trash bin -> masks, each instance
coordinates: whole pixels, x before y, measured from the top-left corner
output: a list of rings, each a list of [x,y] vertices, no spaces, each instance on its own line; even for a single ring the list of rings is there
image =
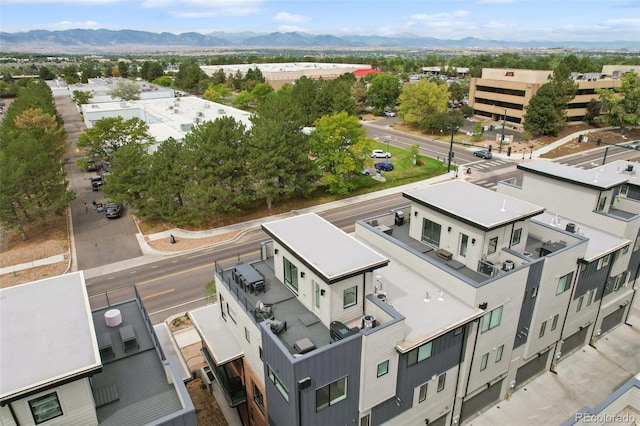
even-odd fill
[[[395,214],[395,225],[398,226],[402,226],[404,223],[404,213],[401,211],[396,211]]]

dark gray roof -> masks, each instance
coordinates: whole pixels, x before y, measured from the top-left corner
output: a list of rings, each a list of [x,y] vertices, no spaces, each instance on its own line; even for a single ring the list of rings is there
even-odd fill
[[[539,206],[498,193],[461,180],[453,180],[405,192],[403,196],[421,205],[485,231],[497,228],[516,221],[532,217],[542,213],[545,209]]]
[[[263,224],[263,228],[273,239],[286,248],[329,284],[363,272],[379,268],[388,264],[389,260],[347,234],[327,221],[315,214],[310,213]]]
[[[0,289],[0,400],[9,399],[13,396],[74,376],[80,377],[94,371],[99,371],[101,364],[84,278],[82,271],[68,274],[7,288]]]
[[[518,169],[540,175],[567,182],[597,190],[606,190],[624,183],[628,180],[626,176],[616,176],[615,173],[600,171],[601,167],[597,167],[593,169],[586,170],[549,161],[543,160],[539,160],[531,162],[523,163],[517,165]]]

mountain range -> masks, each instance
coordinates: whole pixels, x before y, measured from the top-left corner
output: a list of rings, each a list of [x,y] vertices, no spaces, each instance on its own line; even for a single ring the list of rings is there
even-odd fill
[[[368,48],[378,47],[382,48],[449,49],[455,48],[472,49],[533,49],[556,48],[600,50],[639,50],[640,43],[625,41],[600,42],[588,41],[562,41],[556,42],[487,40],[471,37],[454,40],[450,39],[446,40],[410,34],[391,36],[373,36],[352,35],[348,36],[316,35],[298,32],[277,32],[266,34],[247,32],[238,33],[216,32],[205,34],[191,32],[176,34],[166,32],[160,33],[132,30],[106,30],[71,29],[62,31],[35,30],[15,33],[0,32],[0,51],[8,52],[61,53],[118,53],[150,51],[169,51],[185,48],[191,50],[213,48]]]

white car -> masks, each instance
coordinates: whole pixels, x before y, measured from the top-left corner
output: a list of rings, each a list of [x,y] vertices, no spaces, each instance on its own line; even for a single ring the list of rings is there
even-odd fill
[[[396,117],[397,115],[395,111],[387,110],[385,112],[384,110],[384,115],[386,115],[388,117]]]
[[[371,158],[390,158],[391,156],[391,154],[390,153],[379,149],[376,149],[372,151]]]
[[[636,149],[640,149],[640,140],[637,140],[633,141],[629,144],[628,143],[627,148]]]

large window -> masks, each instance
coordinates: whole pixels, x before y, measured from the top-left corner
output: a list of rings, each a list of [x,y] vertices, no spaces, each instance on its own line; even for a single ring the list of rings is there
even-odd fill
[[[465,234],[459,234],[461,235],[460,242],[460,246],[459,255],[463,257],[465,257],[467,252],[469,236]]]
[[[252,382],[252,387],[253,399],[256,404],[259,408],[262,413],[264,414],[264,405],[263,396],[260,390],[256,387],[255,383]]]
[[[440,241],[441,229],[441,225],[437,223],[431,221],[425,218],[423,222],[422,241],[439,249]]]
[[[343,308],[348,308],[357,304],[357,286],[353,286],[344,290],[343,295]]]
[[[276,388],[287,402],[289,402],[289,392],[269,365],[268,367],[267,365],[268,371],[268,376],[271,381],[272,381]]]
[[[494,309],[490,312],[486,314],[482,317],[481,326],[481,332],[485,332],[494,328],[500,325],[502,312],[503,308],[502,306]]]
[[[432,342],[429,342],[422,345],[417,348],[410,351],[408,355],[408,365],[410,366],[420,362],[430,357],[432,353]]]
[[[494,237],[489,240],[488,253],[488,254],[492,254],[496,252],[497,250],[498,241],[498,237]]]
[[[63,415],[62,409],[56,391],[29,401],[29,404],[35,423],[38,424],[45,422],[49,420]]]
[[[519,229],[514,230],[512,238],[512,243],[511,241],[512,246],[515,245],[519,244],[521,240],[522,230],[522,228],[517,228]]]
[[[573,272],[570,273],[559,278],[558,284],[557,287],[556,295],[558,295],[569,289],[570,289]]]
[[[320,411],[347,398],[347,378],[346,376],[333,382],[316,390],[316,411]]]
[[[287,286],[293,290],[296,295],[298,294],[298,272],[297,267],[293,264],[285,257],[283,257],[284,271],[284,281]]]

